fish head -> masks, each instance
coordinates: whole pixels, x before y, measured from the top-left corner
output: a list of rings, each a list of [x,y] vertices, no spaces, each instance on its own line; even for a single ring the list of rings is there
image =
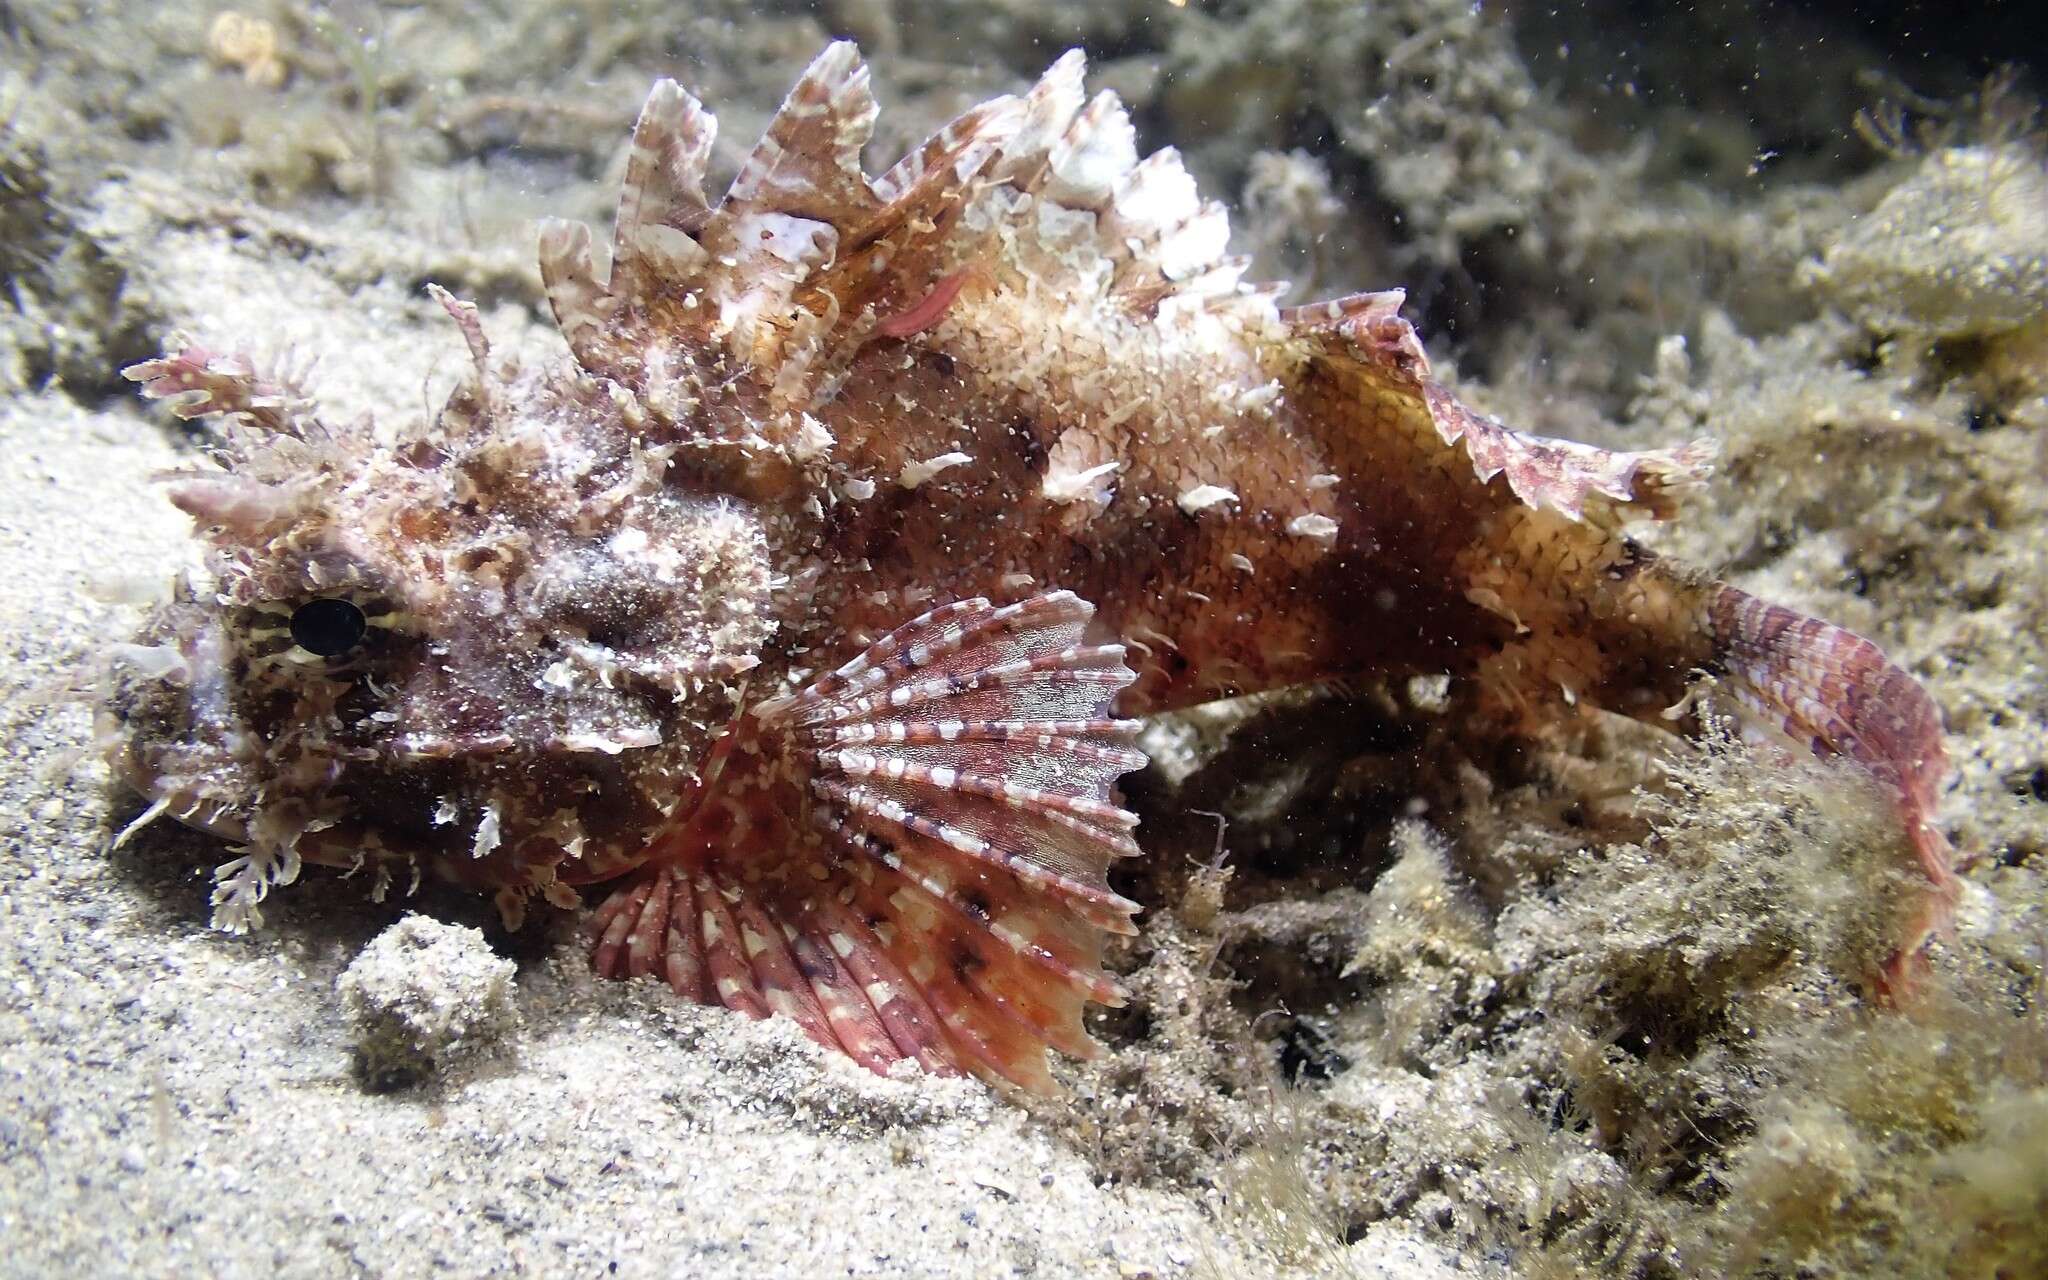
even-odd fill
[[[734,715],[776,624],[770,606],[779,586],[756,507],[672,462],[677,446],[652,444],[590,380],[563,375],[468,388],[431,419],[397,431],[322,422],[284,387],[259,380],[243,363],[189,350],[133,371],[162,397],[185,390],[188,415],[221,414],[213,468],[168,477],[168,498],[193,518],[202,555],[132,644],[117,648],[104,709],[115,771],[153,806],[240,845],[216,891],[216,923],[247,928],[268,885],[294,878],[301,860],[374,870],[380,887],[396,867],[495,892],[508,918],[535,891],[566,903],[570,884],[601,879],[635,865],[696,792],[710,750]]]

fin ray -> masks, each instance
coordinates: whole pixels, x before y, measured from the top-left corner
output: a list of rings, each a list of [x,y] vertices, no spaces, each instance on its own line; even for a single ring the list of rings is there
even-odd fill
[[[1085,1057],[1096,1052],[1082,1021],[1087,1003],[1121,1004],[1121,992],[1101,967],[1106,935],[1132,933],[1137,904],[1113,892],[1106,874],[1113,860],[1135,854],[1136,817],[1115,801],[1115,779],[1145,761],[1130,745],[1138,726],[1107,715],[1112,699],[1134,679],[1120,646],[1084,643],[1094,608],[1069,592],[1051,592],[999,607],[982,598],[940,606],[901,626],[795,694],[753,707],[743,718],[718,788],[663,842],[661,855],[601,905],[594,920],[594,965],[609,977],[662,974],[680,995],[759,1017],[783,1014],[816,1040],[877,1071],[908,1057],[931,1069],[964,1068],[1041,1092],[1051,1089],[1046,1047]]]
[[[1121,999],[1100,967],[1103,936],[1131,932],[1136,904],[1110,890],[1105,873],[1112,860],[1138,852],[1129,834],[1137,819],[1114,802],[1113,780],[1142,757],[1115,744],[1131,740],[1135,726],[1103,715],[1115,695],[1133,679],[1119,647],[1082,644],[1093,607],[1068,592],[1051,592],[999,608],[980,598],[937,607],[886,636],[797,695],[762,710],[763,721],[792,734],[813,766],[814,821],[842,848],[879,871],[860,891],[896,922],[894,951],[928,998],[966,1061],[1033,1089],[1045,1086],[1042,1045],[1077,1054],[1092,1052],[1080,1017],[1087,1001]]]

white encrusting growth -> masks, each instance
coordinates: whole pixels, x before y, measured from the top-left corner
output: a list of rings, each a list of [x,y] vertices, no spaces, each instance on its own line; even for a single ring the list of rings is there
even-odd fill
[[[1239,496],[1228,488],[1206,483],[1189,488],[1178,495],[1177,503],[1182,511],[1192,516],[1223,503],[1236,503]]]
[[[973,462],[972,455],[959,451],[952,451],[930,459],[905,464],[898,477],[898,484],[905,489],[917,489],[944,470]]]
[[[605,733],[580,732],[560,735],[555,741],[561,749],[570,752],[615,755],[630,749],[641,749],[658,745],[661,740],[661,732],[652,728],[622,728]]]
[[[1311,513],[1298,516],[1288,522],[1286,529],[1292,535],[1309,539],[1329,546],[1334,544],[1340,527],[1337,521],[1327,516]]]
[[[1282,384],[1276,379],[1240,392],[1236,402],[1239,409],[1246,412],[1254,412],[1265,409],[1277,401],[1282,392]]]
[[[808,413],[802,413],[800,420],[800,425],[796,438],[794,452],[797,459],[803,462],[820,461],[828,457],[835,443],[833,435],[818,419]]]
[[[1042,483],[1043,497],[1056,503],[1086,502],[1096,506],[1107,506],[1114,491],[1110,481],[1119,468],[1119,463],[1111,461],[1078,472],[1049,468]]]

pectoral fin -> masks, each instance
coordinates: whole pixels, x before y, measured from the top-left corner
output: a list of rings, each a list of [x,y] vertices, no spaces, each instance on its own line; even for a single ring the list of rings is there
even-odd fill
[[[972,1070],[1043,1092],[1052,1089],[1044,1048],[1088,1056],[1096,1049],[1081,1023],[1086,1004],[1122,1002],[1100,962],[1106,934],[1132,932],[1136,904],[1112,891],[1106,873],[1113,859],[1134,854],[1136,817],[1116,804],[1114,780],[1145,761],[1130,745],[1137,725],[1108,717],[1109,703],[1133,678],[1119,646],[1084,643],[1091,605],[1058,591],[1004,607],[973,599],[931,610],[795,695],[753,709],[711,795],[643,872],[599,909],[596,966],[611,977],[661,973],[681,995],[759,1016],[789,1015],[817,1041],[879,1071],[906,1057],[933,1071]]]

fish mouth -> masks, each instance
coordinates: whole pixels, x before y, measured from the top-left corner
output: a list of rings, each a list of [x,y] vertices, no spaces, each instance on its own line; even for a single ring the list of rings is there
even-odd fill
[[[176,602],[159,607],[135,642],[114,647],[108,657],[100,715],[108,762],[117,782],[146,801],[147,807],[119,836],[123,840],[158,817],[170,816],[189,828],[235,843],[248,839],[247,820],[237,809],[255,791],[233,746],[245,736],[234,721],[228,695],[227,637],[223,629],[190,603]]]
[[[162,605],[108,663],[100,735],[114,778],[146,804],[116,839],[122,840],[163,817],[224,843],[231,855],[216,869],[215,924],[234,932],[261,925],[259,907],[270,887],[294,881],[302,864],[351,871],[368,866],[380,887],[392,871],[410,868],[477,891],[525,890],[609,879],[638,862],[675,813],[693,815],[708,789],[699,786],[668,804],[633,780],[650,767],[682,784],[689,770],[675,760],[710,753],[714,768],[731,748],[732,726],[678,739],[648,706],[651,696],[636,682],[578,717],[542,722],[495,716],[497,685],[477,680],[471,717],[379,715],[365,708],[405,711],[419,700],[442,712],[454,695],[437,685],[422,692],[409,665],[362,676],[374,697],[342,711],[348,733],[301,733],[301,705],[251,677],[236,619],[187,599]]]
[[[159,817],[170,817],[185,827],[232,844],[244,843],[248,837],[247,822],[230,807],[173,783],[166,777],[153,775],[125,755],[115,766],[117,777],[129,790],[147,801],[146,808],[116,836],[116,846]]]

